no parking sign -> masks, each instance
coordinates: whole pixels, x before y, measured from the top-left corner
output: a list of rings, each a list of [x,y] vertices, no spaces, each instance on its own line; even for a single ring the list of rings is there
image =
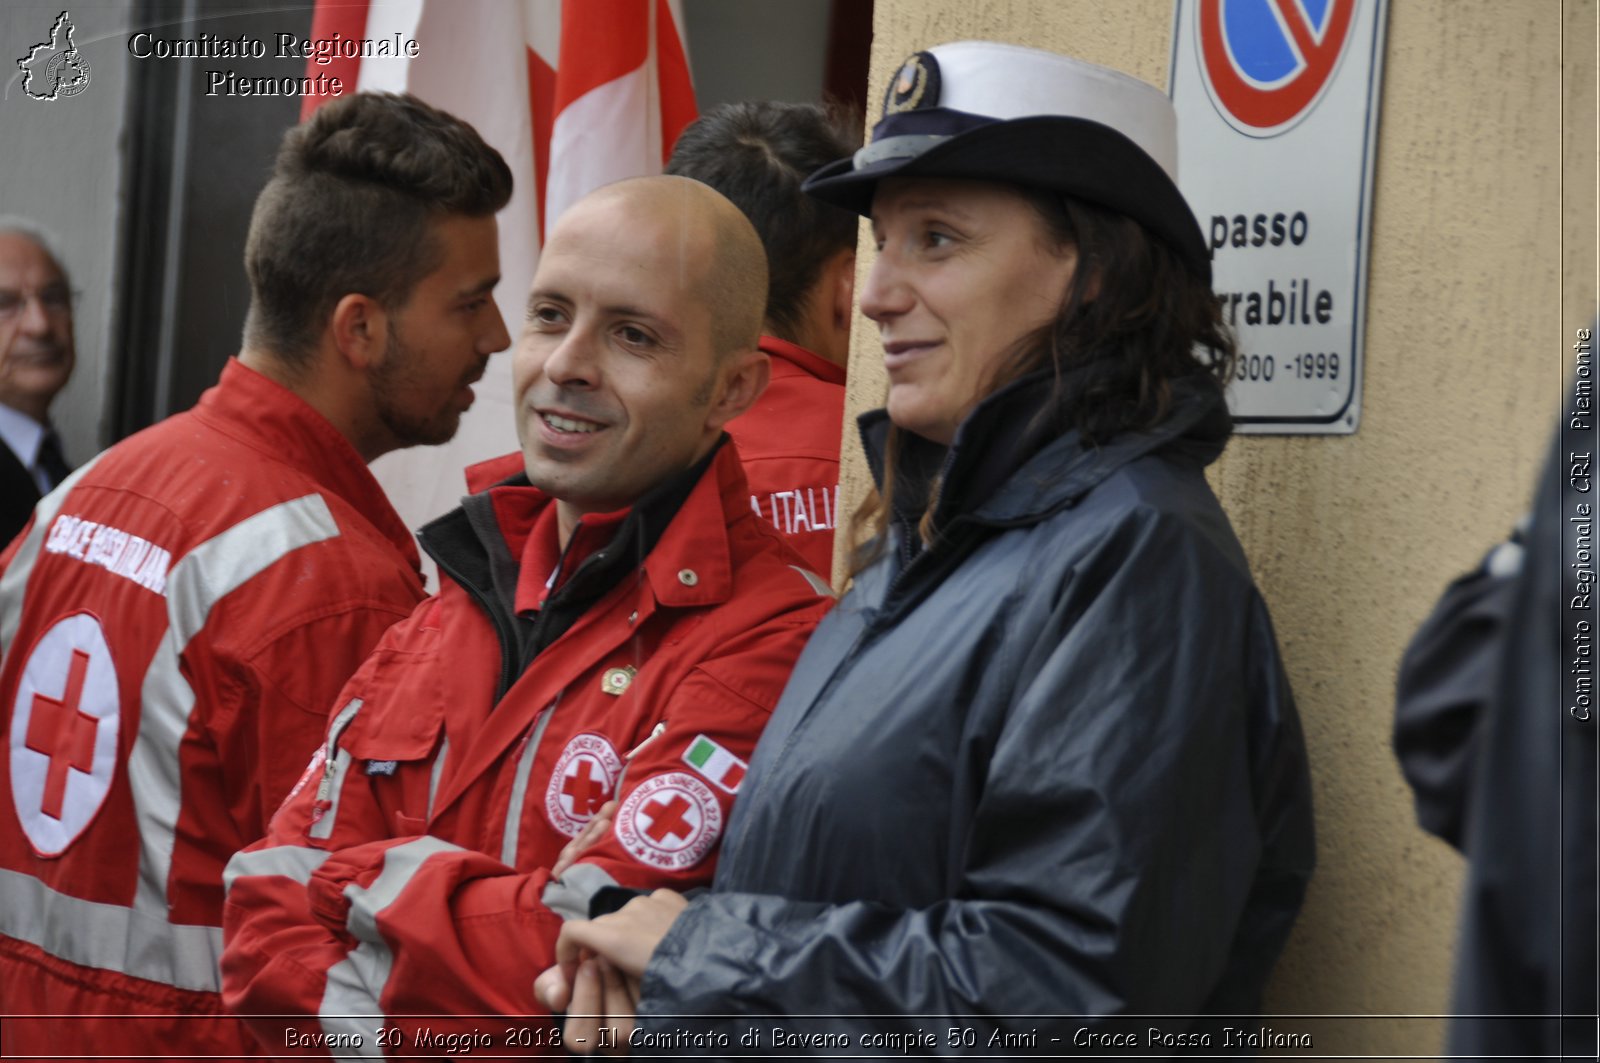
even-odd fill
[[[1359,423],[1371,193],[1387,0],[1176,0],[1171,92],[1178,115],[1180,184],[1207,236],[1223,317],[1238,334],[1241,358],[1228,396],[1240,432],[1348,435]]]

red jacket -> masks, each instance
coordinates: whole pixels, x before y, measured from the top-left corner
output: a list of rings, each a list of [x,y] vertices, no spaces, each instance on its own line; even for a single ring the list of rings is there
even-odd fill
[[[8,798],[0,809],[0,1014],[122,1014],[152,1018],[102,1023],[6,1018],[0,1025],[2,1054],[92,1055],[114,1049],[150,1054],[252,1054],[255,1042],[235,1019],[175,1019],[174,1015],[218,1015],[224,865],[236,850],[259,838],[326,728],[327,706],[388,626],[407,615],[423,596],[416,547],[357,452],[330,424],[296,396],[234,361],[198,405],[102,453],[42,502],[31,525],[0,560],[0,708],[13,741],[0,773]]]
[[[751,513],[737,450],[726,444],[697,479],[647,555],[517,674],[519,625],[545,607],[546,583],[557,559],[553,502],[526,484],[497,486],[424,532],[445,577],[442,592],[393,630],[340,696],[327,741],[271,825],[268,837],[230,864],[223,968],[226,1005],[247,1016],[265,1042],[281,1050],[324,1044],[323,1033],[361,1039],[364,1048],[427,1054],[427,1033],[502,1028],[482,1020],[403,1019],[403,1015],[537,1015],[532,980],[550,964],[562,917],[587,916],[591,896],[604,886],[689,888],[707,883],[742,770],[813,626],[831,603],[780,539]],[[612,796],[622,799],[614,829],[557,882],[547,872],[564,845]],[[472,525],[476,546],[447,554],[433,537],[436,528]],[[509,1047],[550,1047],[554,1027],[539,1019],[533,1039]]]
[[[827,579],[832,571],[833,537],[838,522],[839,466],[845,392],[845,369],[785,340],[763,335],[759,347],[771,357],[771,377],[768,387],[752,408],[727,426],[743,457],[745,474],[750,484],[750,507],[775,527],[806,560],[812,570]]]

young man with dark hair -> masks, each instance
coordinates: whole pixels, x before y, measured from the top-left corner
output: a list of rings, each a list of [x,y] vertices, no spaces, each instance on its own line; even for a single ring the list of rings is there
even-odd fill
[[[698,180],[718,190],[745,213],[761,238],[769,263],[769,281],[761,347],[772,359],[771,383],[754,408],[728,426],[743,456],[753,509],[775,526],[823,577],[831,573],[833,532],[838,522],[838,471],[854,281],[858,217],[800,193],[801,182],[814,171],[851,152],[860,140],[840,117],[818,105],[755,101],[727,104],[711,110],[684,129],[665,172]]]
[[[832,598],[769,525],[751,512],[738,454],[723,428],[757,399],[769,361],[758,349],[766,270],[758,237],[736,207],[706,186],[678,177],[650,177],[608,185],[565,212],[542,251],[513,365],[520,452],[474,470],[479,491],[421,533],[443,576],[441,593],[396,627],[338,697],[327,741],[261,841],[228,866],[224,997],[269,1045],[403,1046],[408,1053],[437,1054],[483,1026],[474,1016],[539,1013],[532,980],[550,962],[563,919],[585,916],[622,890],[708,884],[745,764],[807,638]],[[614,801],[613,825],[573,862],[559,859],[570,840],[602,822]],[[531,1024],[519,1046],[552,1049],[557,1028]]]
[[[285,137],[272,178],[257,202],[246,256],[253,298],[242,351],[195,407],[110,448],[41,502],[30,525],[0,559],[0,711],[13,741],[0,775],[10,798],[0,819],[0,1055],[235,1056],[259,1051],[238,1022],[221,1017],[219,982],[224,865],[234,852],[258,838],[322,735],[332,698],[389,627],[424,597],[416,545],[365,466],[383,452],[450,438],[490,355],[510,341],[491,294],[499,275],[495,214],[510,199],[511,176],[501,157],[462,122],[406,96],[358,95],[328,104]]]

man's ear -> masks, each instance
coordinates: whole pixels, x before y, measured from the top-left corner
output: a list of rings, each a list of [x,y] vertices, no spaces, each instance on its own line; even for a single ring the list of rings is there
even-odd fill
[[[834,329],[844,334],[847,347],[848,335],[853,322],[856,257],[855,250],[843,250],[825,267],[832,275],[830,279],[831,306]]]
[[[355,369],[366,371],[381,363],[388,345],[388,332],[390,325],[387,312],[374,298],[358,293],[351,293],[342,297],[335,306],[328,327],[335,346],[346,363]]]
[[[758,349],[750,348],[730,353],[722,370],[723,384],[708,413],[707,428],[718,430],[751,407],[765,390],[770,376],[770,362],[768,356]]]

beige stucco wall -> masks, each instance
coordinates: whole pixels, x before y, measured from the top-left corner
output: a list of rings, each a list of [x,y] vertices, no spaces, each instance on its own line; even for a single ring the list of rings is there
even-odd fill
[[[1272,609],[1307,730],[1317,805],[1320,865],[1301,919],[1268,995],[1274,1014],[1433,1015],[1446,1011],[1461,860],[1415,827],[1409,794],[1389,750],[1394,674],[1403,647],[1442,589],[1509,529],[1524,507],[1554,424],[1571,330],[1591,319],[1595,304],[1595,1],[1587,0],[1391,0],[1375,188],[1362,423],[1354,437],[1238,437],[1212,475]],[[870,92],[875,99],[906,54],[943,40],[983,37],[1043,47],[1118,67],[1166,88],[1172,31],[1170,0],[877,0]],[[1437,1052],[1443,1023],[1435,1019],[1324,1022],[1318,1051],[1383,1056]],[[885,386],[874,327],[858,318],[849,386],[851,412],[881,404]],[[847,424],[844,513],[867,486],[859,445]],[[870,267],[871,241],[862,240],[860,276]]]

